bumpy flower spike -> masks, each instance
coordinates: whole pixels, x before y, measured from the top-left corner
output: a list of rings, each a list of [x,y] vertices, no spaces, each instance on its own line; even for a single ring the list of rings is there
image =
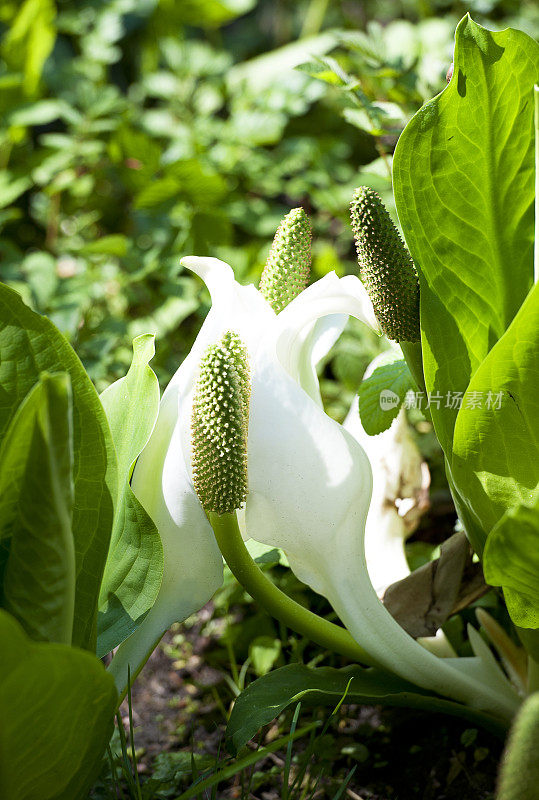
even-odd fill
[[[420,338],[419,305],[419,288],[417,272],[411,257],[378,194],[369,187],[360,187],[355,191],[351,205],[351,215],[359,266],[359,276],[367,289],[381,327],[388,338],[398,342],[418,342]]]
[[[246,548],[239,527],[236,512],[247,499],[247,444],[250,383],[246,349],[238,335],[228,330],[219,343],[209,346],[202,359],[193,402],[192,423],[192,462],[194,487],[211,525],[221,552],[229,567],[242,586],[271,614],[293,629],[324,647],[344,655],[354,661],[358,660],[371,665],[375,663],[345,629],[318,616],[287,596],[266,577],[255,563]]]
[[[247,433],[250,384],[246,350],[237,334],[230,332],[225,333],[220,343],[209,346],[202,360],[193,403],[192,425],[193,479],[195,490],[205,510],[222,515],[240,508],[247,496]]]
[[[309,279],[311,262],[311,241],[312,231],[310,221],[302,208],[294,208],[283,219],[275,235],[269,255],[260,280],[260,292],[270,304],[277,314],[306,288]]]

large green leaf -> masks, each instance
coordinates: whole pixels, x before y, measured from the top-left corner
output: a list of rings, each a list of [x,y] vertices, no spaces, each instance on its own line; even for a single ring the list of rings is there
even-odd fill
[[[441,395],[440,408],[431,407],[436,432],[447,456],[451,458],[453,431],[458,409],[445,402],[448,392],[464,392],[479,365],[509,325],[527,295],[533,279],[534,201],[534,117],[533,86],[539,75],[539,45],[524,33],[510,29],[493,33],[476,24],[467,15],[457,27],[453,76],[447,88],[418,112],[401,135],[394,157],[395,200],[405,237],[420,274],[422,343],[427,391]]]
[[[510,508],[530,501],[539,479],[539,283],[531,292],[507,331],[494,346],[475,373],[466,392],[455,426],[451,474],[464,502],[487,534]]]
[[[109,544],[113,515],[113,503],[116,496],[116,458],[107,420],[98,396],[81,363],[65,339],[50,321],[26,307],[17,293],[0,283],[0,440],[4,436],[9,424],[21,402],[38,380],[41,373],[67,372],[71,380],[73,399],[74,500],[73,523],[77,576],[73,636],[73,643],[95,651],[97,610],[97,600]]]
[[[490,533],[486,544],[483,563],[486,581],[494,585],[502,585],[509,612],[516,625],[525,628],[539,629],[539,487],[535,492],[532,501],[509,509]]]
[[[126,376],[113,384],[102,394],[101,399],[109,421],[118,457],[119,481],[119,494],[111,541],[100,594],[98,621],[98,655],[104,655],[122,642],[138,627],[152,606],[160,588],[163,571],[163,549],[158,531],[131,489],[129,482],[135,461],[149,439],[158,414],[160,396],[157,378],[148,364],[154,354],[154,335],[147,334],[134,338],[132,364]]]
[[[451,472],[451,468],[448,459],[445,458],[446,475],[458,516],[463,526],[467,536],[475,552],[481,553],[484,547],[486,534],[480,519],[476,515],[467,501],[466,492],[467,487],[464,487],[464,491],[462,495],[456,485]]]
[[[267,674],[250,684],[236,700],[227,727],[227,742],[229,748],[234,754],[253,737],[260,727],[270,722],[288,706],[301,700],[303,704],[336,706],[345,695],[347,703],[380,704],[426,709],[464,717],[499,734],[504,734],[500,724],[487,715],[457,703],[436,697],[397,677],[371,669],[352,666],[342,669],[309,667],[301,664],[290,664]]]
[[[117,696],[113,680],[94,656],[84,651],[59,644],[33,643],[9,614],[0,610],[0,719],[0,797],[4,800],[75,800],[86,796],[100,769],[102,756],[112,731]]]
[[[7,551],[2,590],[2,605],[14,615],[33,639],[71,644],[76,582],[76,568],[72,529],[73,493],[72,470],[73,465],[71,388],[68,376],[62,374],[54,376],[44,375],[20,406],[8,429],[0,450],[0,533]]]

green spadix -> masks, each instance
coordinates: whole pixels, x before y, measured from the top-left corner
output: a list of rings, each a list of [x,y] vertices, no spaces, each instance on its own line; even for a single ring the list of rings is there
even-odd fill
[[[355,191],[351,205],[351,215],[359,266],[359,276],[368,292],[381,328],[390,339],[399,342],[418,342],[420,338],[419,305],[419,284],[415,266],[389,214],[377,193],[369,187],[360,187]]]
[[[294,208],[283,219],[275,235],[269,255],[260,280],[260,292],[270,304],[277,314],[306,288],[309,279],[311,262],[311,238],[312,232],[310,222],[303,208]]]
[[[246,350],[238,335],[230,331],[225,333],[220,343],[209,346],[201,362],[199,376],[194,395],[192,421],[192,458],[194,487],[202,505],[206,511],[221,514],[230,513],[242,505],[247,495],[247,430],[250,387]]]

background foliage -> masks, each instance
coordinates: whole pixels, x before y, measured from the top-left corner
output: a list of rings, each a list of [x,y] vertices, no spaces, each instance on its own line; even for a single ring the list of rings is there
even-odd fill
[[[319,0],[299,3],[246,0],[56,0],[4,1],[0,7],[0,268],[1,278],[22,293],[26,302],[49,316],[74,345],[99,390],[128,370],[132,337],[149,331],[158,335],[155,368],[163,384],[187,352],[208,306],[197,279],[180,270],[179,259],[184,254],[212,254],[230,261],[242,281],[257,280],[279,218],[292,206],[302,204],[314,218],[314,278],[334,268],[341,273],[355,270],[346,209],[354,186],[369,183],[388,197],[391,154],[399,131],[424,100],[441,90],[451,58],[454,24],[465,9],[494,27],[511,23],[529,31],[537,28],[538,11],[532,2],[474,0],[468,5],[446,2],[351,3]],[[368,360],[378,348],[376,340],[360,339],[353,326],[340,344],[327,375],[354,390]],[[329,381],[325,386],[326,401],[342,416],[349,396]]]

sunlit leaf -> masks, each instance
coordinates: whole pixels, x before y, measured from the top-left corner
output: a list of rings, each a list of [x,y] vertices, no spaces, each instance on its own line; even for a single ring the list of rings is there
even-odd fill
[[[24,87],[26,92],[29,96],[34,93],[38,86],[45,61],[53,48],[56,37],[55,21],[56,11],[54,0],[24,0],[2,44],[2,54],[6,61],[16,69],[21,69],[24,73]]]
[[[468,506],[481,523],[487,534],[509,508],[531,500],[532,494],[539,482],[539,360],[539,285],[536,285],[506,332],[494,346],[475,373],[465,394],[456,422],[454,436],[454,450],[451,473]]]
[[[137,337],[133,342],[133,362],[126,376],[113,384],[102,394],[101,399],[110,424],[118,459],[119,481],[119,494],[110,547],[100,593],[98,623],[98,655],[103,655],[117,646],[138,627],[152,606],[160,588],[163,570],[163,550],[157,529],[134,494],[129,483],[135,461],[149,439],[158,414],[160,394],[157,378],[148,364],[154,354],[154,337],[149,334]]]
[[[534,127],[533,86],[539,70],[539,44],[522,32],[511,29],[493,33],[476,24],[467,15],[457,27],[453,77],[448,87],[415,115],[399,139],[394,158],[394,183],[397,208],[409,249],[420,273],[422,342],[427,390],[446,397],[448,391],[465,391],[475,371],[516,314],[531,287],[533,276],[534,209]],[[447,456],[451,459],[453,430],[458,410],[441,402],[439,409],[431,408],[435,430]]]
[[[514,507],[508,511],[490,533],[485,547],[484,560],[485,578],[490,584],[502,586],[510,614],[516,625],[525,628],[539,628],[539,489],[537,489],[531,501]]]

